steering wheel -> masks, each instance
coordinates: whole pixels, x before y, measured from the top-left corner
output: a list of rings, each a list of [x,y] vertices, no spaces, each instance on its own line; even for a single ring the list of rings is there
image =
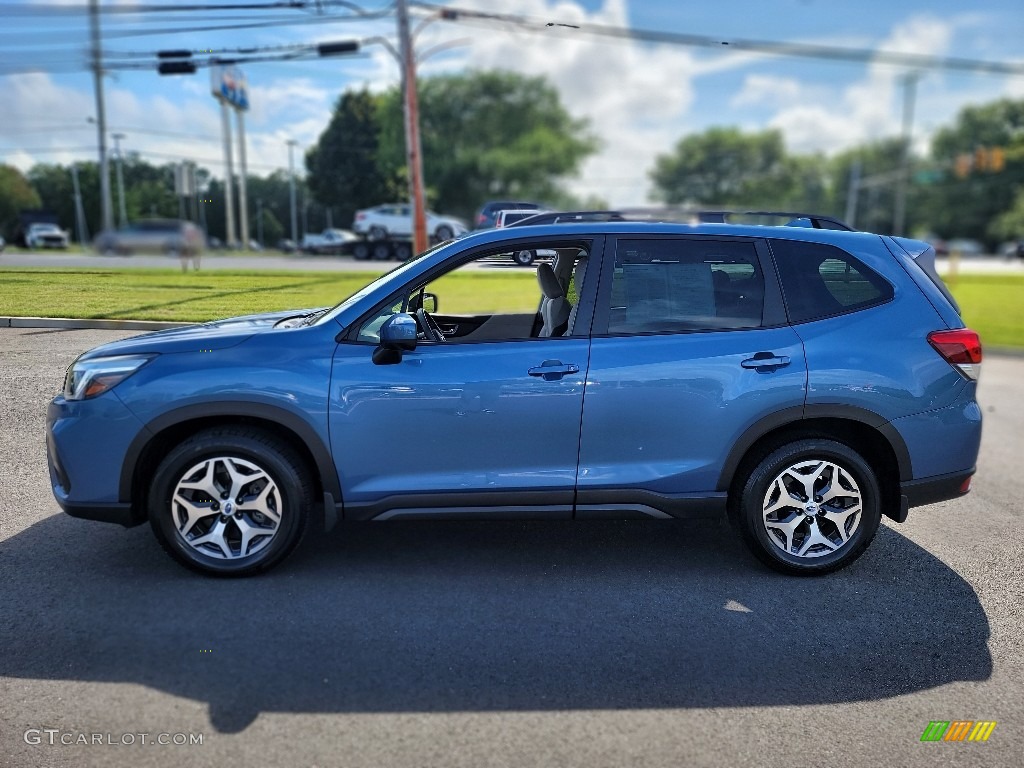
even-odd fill
[[[426,336],[430,339],[436,342],[445,342],[446,338],[437,324],[423,308],[416,309],[416,316],[418,321]]]

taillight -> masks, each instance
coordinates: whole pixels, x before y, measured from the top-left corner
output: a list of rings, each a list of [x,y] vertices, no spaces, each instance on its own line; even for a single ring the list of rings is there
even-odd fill
[[[355,217],[357,221],[360,220],[364,219],[366,216],[366,214],[360,211],[361,212],[357,212]]]
[[[477,224],[480,225],[484,224],[487,220],[487,216],[482,213],[478,215]]]
[[[972,380],[978,380],[983,354],[979,336],[976,332],[969,329],[959,329],[931,332],[927,338],[929,342],[949,364],[957,368],[963,375]]]

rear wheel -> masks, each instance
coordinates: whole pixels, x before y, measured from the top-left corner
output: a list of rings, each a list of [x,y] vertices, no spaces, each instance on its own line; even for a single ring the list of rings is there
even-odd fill
[[[384,240],[387,236],[387,231],[382,227],[374,225],[368,230],[368,239],[375,241]]]
[[[452,239],[454,235],[454,233],[451,227],[447,225],[442,225],[436,230],[435,235],[438,241],[444,241]]]
[[[209,430],[189,438],[170,451],[156,470],[149,497],[149,520],[157,538],[168,553],[185,566],[212,576],[241,576],[267,570],[292,551],[303,534],[312,505],[311,480],[304,462],[292,449],[260,430],[227,427]]]
[[[352,248],[352,255],[355,260],[366,260],[370,258],[370,245],[364,241],[355,243]]]
[[[523,266],[531,266],[535,259],[535,252],[530,250],[522,250],[520,251],[514,252],[512,257],[516,264]]]
[[[377,242],[372,249],[372,258],[375,260],[387,260],[391,258],[391,247],[389,243],[385,242]]]
[[[810,575],[828,573],[849,565],[865,551],[876,533],[881,517],[879,484],[872,468],[858,453],[845,444],[825,439],[804,439],[779,447],[762,459],[747,477],[731,511],[746,543],[757,557],[775,570],[792,575]]]

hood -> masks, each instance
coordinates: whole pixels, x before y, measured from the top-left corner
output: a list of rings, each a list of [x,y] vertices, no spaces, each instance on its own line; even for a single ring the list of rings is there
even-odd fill
[[[81,359],[112,355],[158,353],[163,354],[223,349],[237,345],[254,335],[277,327],[282,328],[297,327],[301,320],[324,309],[286,310],[269,313],[249,315],[152,332],[113,342],[94,348],[82,355]]]

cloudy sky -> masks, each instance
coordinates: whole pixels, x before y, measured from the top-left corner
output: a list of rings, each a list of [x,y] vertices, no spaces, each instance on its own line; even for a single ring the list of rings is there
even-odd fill
[[[904,67],[769,56],[730,49],[657,44],[588,35],[571,25],[594,24],[709,36],[716,39],[796,42],[1008,62],[1024,62],[1024,8],[1019,0],[966,3],[949,0],[759,0],[720,0],[700,3],[675,0],[452,0],[451,7],[520,15],[539,22],[527,27],[494,21],[429,23],[418,37],[419,50],[442,49],[423,60],[421,74],[501,67],[551,79],[572,114],[588,118],[603,146],[571,184],[578,192],[603,196],[613,206],[647,202],[651,161],[683,135],[715,125],[781,129],[791,150],[833,152],[863,141],[899,133]],[[96,113],[91,75],[86,71],[89,31],[85,0],[0,2],[0,160],[26,169],[36,162],[64,162],[96,157],[96,129],[86,121]],[[320,15],[311,10],[270,10],[125,13],[133,4],[106,0],[102,20],[105,49],[122,61],[168,49],[202,50],[395,37],[394,15],[355,20],[348,5],[374,12],[390,8],[383,0],[336,3]],[[262,175],[287,166],[287,139],[309,147],[325,126],[336,98],[346,87],[386,88],[398,82],[398,68],[385,46],[370,42],[359,57],[251,64],[246,67],[252,108],[247,118],[249,169]],[[190,158],[222,174],[219,112],[209,92],[209,75],[161,77],[151,69],[118,71],[105,78],[109,131],[125,133],[124,148],[157,163]],[[1007,96],[1024,99],[1024,77],[924,70],[918,83],[914,137],[918,150],[926,149],[929,136],[964,106]],[[171,8],[181,3],[151,0],[143,5]],[[213,26],[260,25],[226,31]],[[426,8],[413,6],[417,18],[426,18]],[[215,7],[235,0],[205,0]]]

